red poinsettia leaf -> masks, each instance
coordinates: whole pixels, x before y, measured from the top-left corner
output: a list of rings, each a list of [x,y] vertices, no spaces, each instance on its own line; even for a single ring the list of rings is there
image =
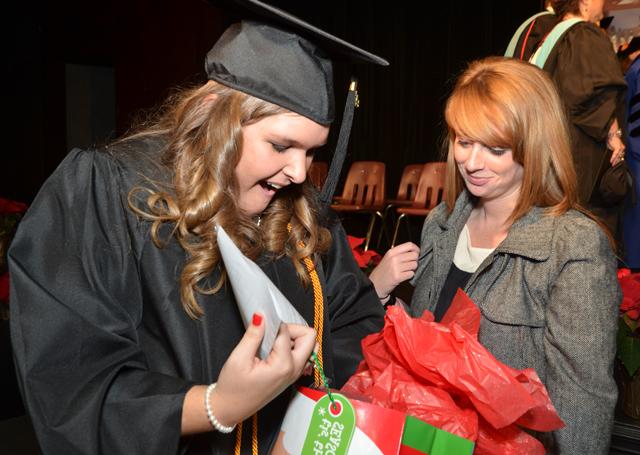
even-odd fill
[[[360,268],[364,268],[377,265],[380,261],[381,257],[378,253],[373,250],[364,251],[362,246],[365,240],[364,238],[359,238],[348,235],[347,234],[347,238],[351,248],[354,257],[357,263]]]
[[[623,298],[620,307],[620,313],[627,316],[633,320],[637,320],[640,313],[640,274],[636,273],[626,273],[626,269],[620,269],[618,272],[620,286],[623,294]]]
[[[620,279],[631,275],[631,270],[627,268],[622,268],[617,270],[617,278]]]
[[[358,247],[363,244],[365,239],[363,238],[358,238],[347,234],[347,238],[350,246],[352,250],[354,250]]]
[[[377,266],[380,262],[382,258],[380,254],[374,251],[374,255],[372,255],[370,263],[370,265]]]
[[[21,213],[25,212],[28,207],[26,204],[19,202],[2,198],[0,198],[0,214]]]
[[[622,278],[620,281],[620,285],[624,296],[632,299],[635,301],[640,300],[640,281],[637,276],[633,275],[631,276]]]
[[[632,310],[640,308],[640,301],[638,301],[624,295],[620,306],[620,311],[623,313]]]
[[[378,253],[372,250],[368,250],[361,253],[362,258],[364,258],[367,265],[368,264],[376,259],[376,257],[380,257]]]
[[[9,297],[9,274],[10,273],[6,272],[4,274],[0,275],[0,303],[8,303]]]
[[[354,256],[359,267],[362,268],[366,267],[369,261],[366,257],[362,256],[363,255],[354,254]]]

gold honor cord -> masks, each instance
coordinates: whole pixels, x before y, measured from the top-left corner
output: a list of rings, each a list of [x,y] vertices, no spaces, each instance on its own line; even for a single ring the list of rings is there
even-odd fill
[[[234,455],[240,455],[241,453],[242,434],[243,426],[243,422],[239,422],[236,428],[236,439],[234,451]]]
[[[323,369],[322,344],[322,337],[324,321],[324,314],[323,310],[324,304],[321,283],[315,266],[312,260],[308,257],[302,259],[311,278],[314,300],[314,328],[316,331],[316,340],[318,344],[318,353],[313,353],[313,357],[316,364],[316,368],[314,368],[314,385],[318,388],[322,387],[324,377],[324,384],[331,400],[332,399],[328,384],[324,375]],[[258,419],[257,413],[252,416],[252,455],[258,455]],[[243,423],[241,422],[237,425],[236,434],[236,440],[235,444],[234,455],[240,455],[241,451]],[[288,231],[291,232],[291,226],[288,224]],[[305,245],[300,241],[300,247]]]
[[[314,368],[314,384],[317,388],[321,387],[323,383],[321,374],[323,363],[323,357],[322,340],[324,316],[323,309],[323,296],[320,282],[316,268],[312,261],[308,256],[303,260],[310,276],[312,284],[314,297],[314,328],[316,331],[316,340],[318,344],[318,351],[316,355],[319,368]]]
[[[251,418],[252,422],[252,455],[259,455],[258,436],[258,413],[254,413]],[[241,455],[242,438],[243,426],[243,422],[240,422],[236,428],[236,435],[235,440],[234,455]]]

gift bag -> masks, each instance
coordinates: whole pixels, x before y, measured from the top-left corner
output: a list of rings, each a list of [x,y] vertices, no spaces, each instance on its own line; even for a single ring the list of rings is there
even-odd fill
[[[296,454],[325,455],[361,455],[444,455],[448,454],[471,455],[474,447],[473,442],[439,429],[427,423],[398,411],[377,406],[362,400],[347,398],[344,394],[332,393],[333,404],[326,392],[300,386],[289,406],[278,437],[271,455],[291,455]]]
[[[544,454],[544,446],[524,430],[551,431],[565,426],[553,406],[544,386],[533,369],[516,370],[498,361],[477,339],[480,314],[474,303],[460,290],[441,323],[434,322],[433,315],[427,311],[421,318],[412,318],[399,306],[387,309],[384,328],[379,333],[370,335],[362,341],[364,361],[342,389],[343,393],[367,396],[372,404],[409,414],[438,428],[476,443],[475,454]]]

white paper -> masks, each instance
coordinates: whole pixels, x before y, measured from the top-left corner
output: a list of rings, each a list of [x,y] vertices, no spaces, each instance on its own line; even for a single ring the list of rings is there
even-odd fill
[[[271,351],[281,323],[294,323],[304,325],[308,325],[304,319],[261,269],[258,265],[244,255],[229,237],[221,226],[216,227],[218,244],[231,286],[233,290],[245,327],[251,324],[253,314],[257,312],[264,316],[265,334],[259,352],[259,357],[264,360]]]

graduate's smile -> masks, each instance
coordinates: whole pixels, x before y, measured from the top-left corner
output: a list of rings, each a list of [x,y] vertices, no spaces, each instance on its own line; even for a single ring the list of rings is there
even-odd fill
[[[264,193],[266,198],[270,201],[273,197],[279,190],[288,185],[281,185],[270,182],[266,180],[258,182],[258,186],[261,188]]]
[[[254,216],[262,213],[280,190],[292,184],[301,184],[306,180],[307,172],[313,158],[313,150],[325,144],[328,133],[328,128],[298,114],[286,113],[266,117],[259,121],[242,127],[243,141],[241,158],[235,170],[239,190],[238,205],[247,215]]]
[[[281,185],[277,184],[267,181],[261,181],[259,184],[268,192],[273,194],[280,189],[287,185]]]

